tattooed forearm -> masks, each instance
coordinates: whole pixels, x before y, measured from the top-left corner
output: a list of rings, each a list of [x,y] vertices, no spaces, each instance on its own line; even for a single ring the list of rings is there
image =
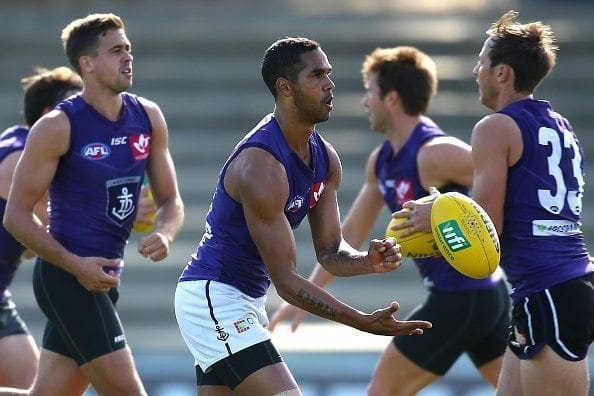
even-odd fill
[[[296,297],[310,307],[312,307],[316,312],[325,317],[330,319],[334,319],[336,315],[335,309],[323,301],[315,297],[310,295],[306,290],[300,289]]]
[[[342,264],[353,264],[353,263],[356,259],[361,257],[358,251],[356,254],[351,250],[339,250],[339,251],[335,253],[332,257],[337,263]]]
[[[365,274],[370,272],[370,267],[365,262],[366,252],[361,252],[354,249],[346,244],[342,244],[337,251],[329,252],[318,257],[319,262],[327,271],[336,276],[349,276]]]

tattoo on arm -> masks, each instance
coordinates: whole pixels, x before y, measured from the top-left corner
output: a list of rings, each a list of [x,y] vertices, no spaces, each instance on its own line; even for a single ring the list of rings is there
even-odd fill
[[[301,288],[297,294],[297,298],[304,303],[310,307],[314,308],[314,310],[320,313],[326,317],[330,319],[334,319],[336,314],[336,310],[334,308],[323,301],[311,295],[306,291]]]
[[[356,261],[359,257],[358,255],[354,255],[351,251],[345,250],[340,250],[333,255],[333,259],[337,262],[341,264],[352,264],[355,259]]]

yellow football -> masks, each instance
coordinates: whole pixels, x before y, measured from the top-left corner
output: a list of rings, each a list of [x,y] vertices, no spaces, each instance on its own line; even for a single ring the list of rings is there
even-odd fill
[[[401,253],[403,257],[414,258],[425,258],[435,256],[441,254],[435,242],[434,235],[430,232],[425,233],[421,232],[416,232],[405,237],[400,236],[403,230],[392,230],[392,226],[406,220],[403,218],[392,218],[386,228],[385,237],[394,237],[401,247]],[[435,198],[434,196],[427,196],[419,199],[418,201],[427,202]]]
[[[136,220],[133,226],[132,230],[139,233],[143,233],[152,232],[154,228],[156,216],[156,210],[149,211],[151,212],[144,214],[146,221],[142,220]],[[144,200],[145,201],[154,201],[152,193],[149,188],[145,196],[139,198],[139,203]]]
[[[498,236],[492,220],[481,206],[468,196],[455,192],[448,192],[438,196],[433,204],[431,212],[431,224],[433,233],[438,249],[451,266],[461,273],[471,278],[480,279],[488,277],[496,270],[500,259],[500,246]]]
[[[135,223],[134,224],[132,230],[135,232],[142,233],[146,233],[154,230],[154,224],[149,223],[140,221]]]

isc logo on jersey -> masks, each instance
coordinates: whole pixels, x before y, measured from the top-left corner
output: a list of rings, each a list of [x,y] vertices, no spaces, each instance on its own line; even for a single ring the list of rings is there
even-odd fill
[[[110,147],[102,143],[91,143],[84,146],[81,151],[81,154],[84,158],[92,160],[100,160],[105,158],[109,156],[111,152]]]

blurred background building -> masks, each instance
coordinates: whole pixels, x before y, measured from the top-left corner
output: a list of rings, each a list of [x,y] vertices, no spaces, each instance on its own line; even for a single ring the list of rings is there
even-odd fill
[[[260,63],[265,48],[276,39],[288,35],[306,36],[320,41],[333,66],[333,79],[336,84],[334,108],[329,121],[318,126],[321,133],[335,145],[343,161],[344,179],[339,197],[342,211],[345,215],[361,184],[367,155],[381,140],[381,135],[370,131],[361,100],[363,93],[359,68],[364,56],[378,46],[415,45],[436,59],[440,80],[439,92],[428,113],[449,133],[468,141],[473,124],[488,111],[478,103],[478,94],[472,71],[489,25],[508,9],[518,10],[522,21],[538,19],[553,26],[559,43],[558,63],[551,76],[540,87],[534,96],[551,100],[556,109],[569,118],[584,146],[587,161],[594,156],[594,98],[594,26],[591,19],[594,8],[592,1],[436,0],[189,0],[156,1],[152,0],[102,1],[60,0],[3,0],[0,12],[0,119],[2,128],[22,122],[20,78],[31,73],[35,65],[51,67],[66,64],[59,37],[61,30],[70,20],[97,12],[114,12],[124,19],[135,57],[133,92],[159,102],[169,124],[171,149],[177,169],[182,196],[186,205],[186,223],[167,260],[158,264],[146,261],[136,251],[137,234],[130,239],[122,282],[119,310],[141,374],[152,396],[182,396],[195,394],[193,362],[180,337],[173,312],[173,294],[179,274],[202,235],[205,216],[219,170],[232,146],[266,113],[273,110],[273,100],[260,76]],[[390,338],[370,335],[311,317],[294,335],[285,326],[274,333],[276,342],[307,396],[363,395],[373,365]],[[393,273],[336,280],[329,288],[338,298],[368,313],[397,299],[401,304],[401,317],[424,298],[425,292],[411,262]],[[463,358],[446,377],[421,395],[491,395],[467,360]],[[32,260],[22,264],[12,289],[15,301],[37,340],[41,339],[44,320],[36,306],[30,285]],[[299,249],[299,271],[307,277],[315,261],[306,221],[295,233]],[[594,248],[594,206],[592,182],[593,164],[588,163],[584,229],[589,245]],[[279,299],[273,289],[268,302],[270,312],[278,305]],[[390,213],[385,212],[385,222],[377,223],[374,235],[381,236]]]

